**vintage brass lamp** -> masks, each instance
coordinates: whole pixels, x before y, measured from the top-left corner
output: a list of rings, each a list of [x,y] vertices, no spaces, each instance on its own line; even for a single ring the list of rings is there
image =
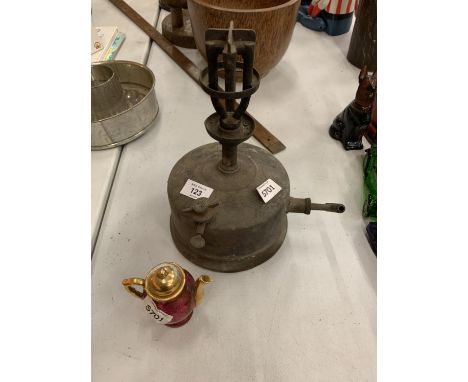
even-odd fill
[[[308,198],[303,199],[290,197],[290,186],[287,172],[280,162],[271,154],[262,148],[243,142],[252,136],[255,125],[251,117],[245,114],[251,95],[258,89],[260,78],[253,66],[256,33],[252,30],[233,29],[232,22],[229,29],[208,29],[205,37],[208,66],[201,74],[200,80],[204,89],[210,96],[216,112],[206,119],[205,126],[209,135],[219,142],[201,146],[189,152],[176,163],[169,176],[167,190],[171,209],[170,228],[174,242],[180,252],[192,262],[202,267],[221,272],[235,272],[252,268],[262,263],[274,255],[283,243],[287,230],[287,212],[310,214],[311,209],[341,213],[346,209],[343,205],[333,203],[315,204]],[[218,84],[220,74],[225,78],[225,91],[221,90]],[[242,78],[242,89],[236,89],[236,78]],[[240,98],[240,104],[235,103]]]

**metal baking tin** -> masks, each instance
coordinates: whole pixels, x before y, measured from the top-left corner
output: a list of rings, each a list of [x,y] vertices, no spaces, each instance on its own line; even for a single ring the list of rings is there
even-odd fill
[[[116,147],[132,141],[144,134],[152,125],[158,113],[159,109],[154,87],[155,83],[155,78],[151,70],[145,66],[135,62],[118,60],[114,61],[100,62],[92,64],[92,69],[98,66],[105,66],[111,69],[115,77],[109,78],[109,81],[117,79],[122,89],[122,95],[120,100],[106,111],[99,110],[98,114],[93,108],[91,126],[91,150],[101,150]],[[103,91],[96,91],[103,83],[92,86],[92,105],[96,103],[96,97],[102,96]],[[109,102],[109,97],[103,103]]]

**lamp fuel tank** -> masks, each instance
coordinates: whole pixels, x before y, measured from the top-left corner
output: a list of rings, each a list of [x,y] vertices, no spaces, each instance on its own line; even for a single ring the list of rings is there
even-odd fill
[[[261,148],[244,142],[253,134],[254,122],[245,112],[251,96],[259,87],[259,75],[253,67],[253,57],[255,42],[255,31],[234,29],[232,23],[229,29],[211,29],[206,32],[206,48],[209,67],[202,72],[200,80],[205,90],[210,96],[216,112],[206,119],[205,126],[208,134],[219,142],[201,146],[184,155],[173,167],[168,180],[168,196],[171,209],[170,228],[173,240],[179,251],[192,262],[202,267],[221,272],[234,272],[253,268],[273,256],[283,243],[287,230],[287,213],[308,213],[312,210],[321,210],[342,213],[346,208],[340,203],[315,204],[308,198],[303,199],[290,197],[290,185],[288,175],[284,167],[272,154]],[[218,76],[220,71],[224,72],[225,92],[218,87]],[[242,90],[236,90],[236,77],[242,74]],[[241,99],[239,106],[235,103],[235,99]],[[242,63],[238,63],[238,56],[242,57]]]

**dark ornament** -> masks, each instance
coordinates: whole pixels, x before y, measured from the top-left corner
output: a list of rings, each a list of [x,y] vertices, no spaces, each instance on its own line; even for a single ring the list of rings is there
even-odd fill
[[[356,67],[361,68],[366,65],[369,71],[376,71],[377,67],[377,0],[360,0],[358,10],[356,13],[356,19],[349,46],[347,57],[348,61]]]
[[[358,150],[363,149],[362,138],[371,120],[371,111],[373,102],[376,94],[377,82],[376,72],[369,76],[365,65],[359,75],[359,86],[357,91],[355,100],[350,103],[335,119],[329,129],[329,133],[332,138],[341,141],[346,150]]]
[[[371,120],[365,133],[365,136],[367,140],[370,144],[376,144],[377,142],[377,96],[376,96],[373,103],[372,108],[371,116]]]
[[[377,222],[371,222],[367,225],[366,230],[366,236],[369,243],[375,255],[377,256]]]

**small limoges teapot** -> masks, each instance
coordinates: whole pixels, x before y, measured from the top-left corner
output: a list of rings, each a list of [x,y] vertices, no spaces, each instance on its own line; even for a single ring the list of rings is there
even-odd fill
[[[194,308],[201,303],[204,293],[204,284],[212,282],[212,278],[204,274],[195,281],[192,275],[178,264],[171,262],[166,262],[158,265],[150,270],[145,279],[139,278],[131,278],[125,279],[121,282],[127,290],[136,297],[146,301],[146,309],[149,314],[153,316],[157,323],[163,324],[170,327],[180,327],[189,321],[193,313]],[[136,290],[133,285],[143,286],[143,291]]]

